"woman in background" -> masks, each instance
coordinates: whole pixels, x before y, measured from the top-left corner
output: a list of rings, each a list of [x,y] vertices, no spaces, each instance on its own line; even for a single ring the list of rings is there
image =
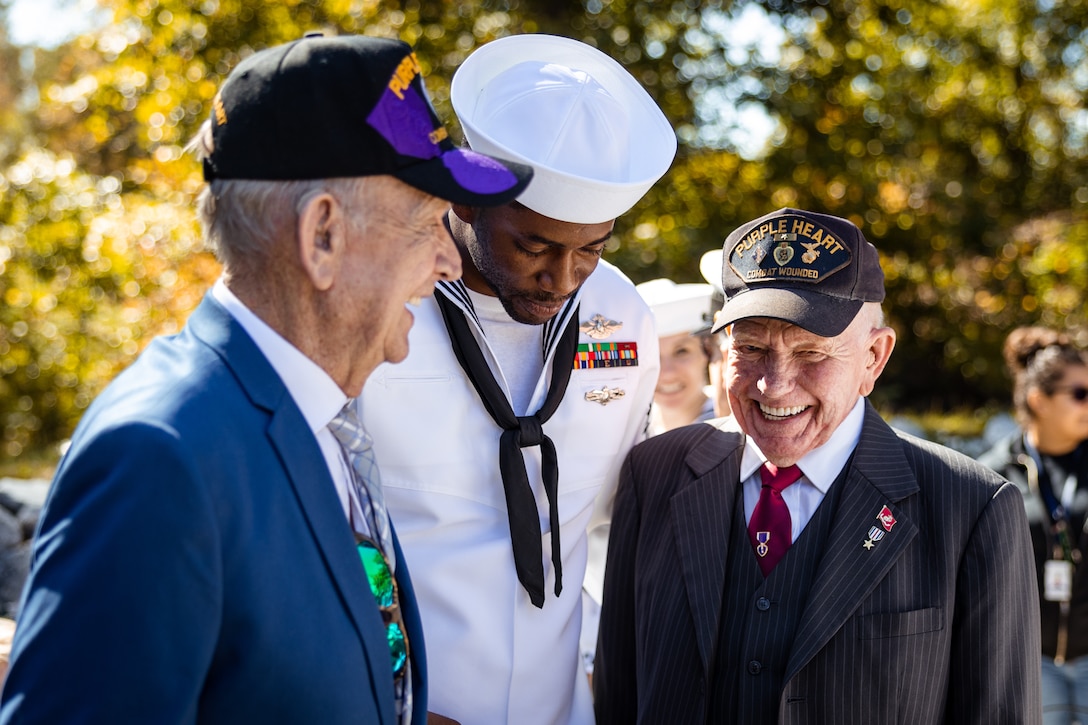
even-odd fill
[[[1014,382],[1012,403],[1020,430],[998,443],[979,459],[1018,486],[1023,494],[1036,557],[1041,612],[1043,725],[1066,725],[1077,722],[1088,725],[1088,575],[1082,562],[1088,541],[1088,357],[1063,333],[1043,327],[1022,327],[1009,334],[1004,347],[1004,358]]]
[[[651,411],[650,434],[655,435],[670,429],[715,418],[714,400],[708,396],[708,367],[711,361],[713,342],[709,335],[712,286],[708,284],[676,284],[672,280],[661,278],[638,284],[636,288],[653,312],[659,338],[661,368]]]

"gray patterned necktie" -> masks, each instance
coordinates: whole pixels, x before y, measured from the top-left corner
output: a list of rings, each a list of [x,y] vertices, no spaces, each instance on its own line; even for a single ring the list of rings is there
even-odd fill
[[[352,398],[327,426],[346,452],[354,473],[352,482],[361,508],[370,528],[370,534],[383,551],[391,573],[395,571],[395,559],[388,513],[384,501],[379,470],[373,448],[373,440],[363,427],[356,414],[356,401]],[[406,667],[405,676],[394,682],[398,723],[410,723],[413,706],[413,690],[410,666]]]
[[[373,448],[372,438],[363,427],[356,414],[355,399],[351,399],[333,419],[328,426],[345,451],[355,474],[352,478],[357,497],[373,537],[380,545],[392,568],[394,564],[394,553],[389,519],[382,490],[379,470]]]

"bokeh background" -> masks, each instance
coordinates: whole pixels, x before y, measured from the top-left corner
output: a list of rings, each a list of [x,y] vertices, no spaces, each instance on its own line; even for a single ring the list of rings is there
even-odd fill
[[[889,293],[887,308],[900,342],[872,400],[889,416],[911,417],[946,434],[977,429],[1009,403],[999,348],[1009,329],[1026,323],[1065,327],[1088,344],[1088,3],[1081,0],[820,0],[812,2],[482,0],[478,2],[349,0],[0,0],[0,476],[47,476],[61,446],[96,393],[156,335],[176,331],[218,273],[217,263],[201,245],[192,209],[202,182],[198,166],[182,151],[223,78],[248,53],[317,30],[402,38],[417,49],[436,108],[458,140],[461,134],[448,102],[449,79],[471,50],[499,36],[529,32],[555,33],[592,43],[623,63],[661,104],[680,138],[679,156],[663,180],[619,222],[606,256],[637,282],[660,276],[701,282],[697,262],[739,223],[787,205],[849,217],[880,250]],[[13,19],[37,26],[37,36],[12,35]]]

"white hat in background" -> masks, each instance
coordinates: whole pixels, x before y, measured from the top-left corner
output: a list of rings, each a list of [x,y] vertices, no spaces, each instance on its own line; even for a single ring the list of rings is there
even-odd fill
[[[723,249],[714,249],[703,254],[700,260],[700,271],[704,279],[713,286],[714,290],[710,303],[710,309],[708,315],[712,323],[716,320],[717,314],[721,309],[725,301],[723,286],[723,260],[724,256]]]
[[[469,143],[474,150],[533,166],[534,178],[517,200],[535,212],[560,221],[588,224],[610,221],[628,211],[670,167],[677,147],[676,135],[666,118],[638,81],[620,64],[592,46],[564,37],[527,33],[494,40],[473,51],[457,70],[451,83],[451,101]]]
[[[664,337],[684,333],[694,334],[709,331],[711,302],[713,287],[708,284],[678,284],[668,279],[661,278],[652,280],[636,285],[636,289],[650,308],[654,316],[658,337]]]
[[[720,292],[722,291],[723,263],[723,249],[714,249],[703,254],[700,260],[700,271],[704,279],[715,287]]]

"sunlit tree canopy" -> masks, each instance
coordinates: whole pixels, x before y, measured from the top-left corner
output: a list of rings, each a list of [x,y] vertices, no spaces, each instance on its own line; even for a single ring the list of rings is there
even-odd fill
[[[593,44],[624,64],[662,106],[682,143],[674,166],[634,209],[620,219],[606,256],[637,282],[660,276],[699,282],[699,259],[740,223],[782,206],[836,213],[855,221],[880,251],[888,288],[887,310],[899,344],[873,398],[889,410],[923,410],[1004,404],[1009,391],[999,352],[1004,336],[1016,325],[1041,323],[1070,328],[1088,343],[1088,108],[1088,6],[1079,0],[728,2],[621,0],[477,2],[339,0],[100,0],[109,21],[56,48],[15,48],[0,32],[0,298],[0,452],[12,456],[65,439],[89,401],[153,336],[177,330],[219,270],[201,243],[191,208],[203,179],[183,147],[206,116],[217,87],[242,57],[314,30],[401,38],[416,47],[435,106],[456,136],[460,131],[448,102],[449,80],[472,49],[498,37],[531,31],[561,34]]]

